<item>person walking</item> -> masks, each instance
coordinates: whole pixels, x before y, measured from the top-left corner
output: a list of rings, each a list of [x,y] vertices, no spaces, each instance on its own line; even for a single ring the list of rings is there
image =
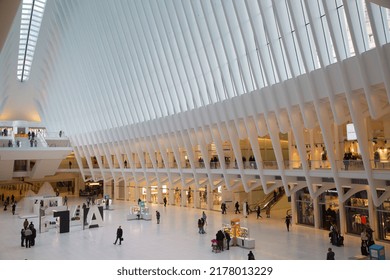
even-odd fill
[[[248,254],[248,260],[255,260],[255,257],[252,251],[251,250]]]
[[[328,248],[327,256],[326,260],[335,260],[335,254],[332,250],[332,248]]]
[[[248,217],[251,212],[251,209],[250,209],[248,201],[245,202],[246,208],[246,213],[245,213]]]
[[[167,198],[165,196],[163,200],[164,206],[165,208],[167,204]]]
[[[202,217],[205,225],[207,225],[207,217],[204,211],[202,213]]]
[[[15,215],[16,206],[16,202],[15,201],[12,205],[12,214]]]
[[[236,201],[235,206],[235,214],[240,213],[239,206],[240,206],[238,201]]]
[[[260,205],[258,205],[256,211],[257,215],[257,219],[262,218],[261,213],[261,209]]]
[[[123,240],[123,231],[121,227],[122,226],[119,226],[116,233],[116,239],[114,243],[112,244],[116,245],[117,241],[119,241],[119,245],[121,245],[121,243]]]
[[[225,202],[224,201],[221,205],[222,214],[226,214],[227,207]]]
[[[156,211],[156,214],[157,224],[161,223],[160,222],[160,212],[158,211]]]
[[[286,225],[287,229],[287,231],[289,231],[291,223],[291,219],[290,215],[286,215],[285,220]]]

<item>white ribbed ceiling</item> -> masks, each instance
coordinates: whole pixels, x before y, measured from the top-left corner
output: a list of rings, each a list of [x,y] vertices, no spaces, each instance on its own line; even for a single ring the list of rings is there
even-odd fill
[[[290,79],[366,51],[378,45],[390,42],[388,9],[370,3],[374,17],[370,23],[366,8],[366,1],[354,0],[274,0],[201,0],[117,0],[113,1],[95,0],[66,1],[52,0],[47,2],[29,81],[22,86],[16,79],[17,49],[20,20],[20,11],[0,57],[0,119],[13,119],[42,120],[49,129],[66,130],[68,135],[137,123],[175,114],[228,99]],[[371,24],[375,24],[378,31],[377,41],[373,40]],[[350,28],[348,22],[353,23],[354,28]]]

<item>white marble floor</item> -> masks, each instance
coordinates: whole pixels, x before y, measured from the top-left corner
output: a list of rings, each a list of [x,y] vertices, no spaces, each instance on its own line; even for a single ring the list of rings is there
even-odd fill
[[[81,226],[71,227],[70,232],[61,234],[54,229],[44,233],[37,234],[36,245],[29,249],[20,246],[20,232],[23,222],[17,214],[13,216],[10,210],[0,212],[0,227],[1,231],[0,246],[0,260],[7,260],[163,260],[245,260],[249,250],[238,247],[233,247],[220,253],[213,253],[211,249],[211,240],[224,223],[229,223],[231,218],[240,218],[242,226],[248,227],[250,231],[250,237],[255,239],[256,245],[253,251],[257,260],[324,260],[328,247],[332,247],[336,255],[336,260],[344,260],[360,258],[360,237],[345,235],[345,247],[335,247],[330,244],[327,231],[319,230],[304,226],[293,225],[291,231],[287,232],[283,218],[284,213],[275,211],[270,219],[265,218],[257,220],[255,214],[250,214],[248,218],[230,213],[224,215],[216,211],[206,211],[207,219],[206,234],[198,234],[197,221],[203,211],[198,209],[169,206],[165,208],[161,205],[149,205],[153,214],[158,209],[161,213],[161,223],[157,224],[154,216],[152,221],[137,220],[127,221],[126,216],[129,211],[131,202],[114,201],[114,210],[104,211],[104,223],[102,227],[82,230]],[[115,239],[116,229],[120,224],[124,231],[124,240],[122,245],[112,245]],[[69,198],[69,204],[80,204],[80,198]],[[377,243],[385,246],[387,255],[390,255],[390,243]],[[38,218],[31,218],[34,224],[38,225]]]

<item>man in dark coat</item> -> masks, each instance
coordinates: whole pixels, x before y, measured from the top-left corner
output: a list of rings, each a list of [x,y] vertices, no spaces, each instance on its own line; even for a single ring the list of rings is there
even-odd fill
[[[163,199],[164,207],[166,207],[167,203],[167,199],[165,196]]]
[[[224,201],[221,205],[222,214],[226,214],[226,212],[227,208],[225,203]]]
[[[291,223],[291,218],[288,214],[287,216],[286,214],[285,221],[287,229],[287,231],[289,231]]]
[[[160,222],[160,212],[158,211],[156,211],[156,216],[157,224],[161,223]]]
[[[248,260],[255,260],[255,257],[252,251],[251,250],[248,254]]]
[[[15,215],[16,206],[16,202],[15,201],[12,205],[12,214]]]
[[[123,235],[123,231],[120,225],[117,230],[116,237],[116,239],[114,243],[112,244],[116,245],[116,244],[119,239],[119,244],[120,246],[123,239],[122,237]]]
[[[262,218],[261,213],[261,208],[259,204],[256,209],[257,216],[257,220],[259,218]]]
[[[30,221],[29,229],[30,229],[32,233],[30,239],[30,246],[34,246],[35,245],[36,231],[34,224],[31,222]]]
[[[335,254],[332,250],[331,248],[328,248],[327,256],[327,260],[335,260]]]
[[[218,246],[221,251],[223,251],[223,241],[225,237],[224,232],[223,234],[222,230],[219,230],[216,235],[216,238]]]
[[[24,242],[25,244],[25,230],[23,227],[21,230],[21,247],[25,247]]]
[[[240,213],[239,207],[239,203],[240,202],[236,201],[235,206],[235,214]]]

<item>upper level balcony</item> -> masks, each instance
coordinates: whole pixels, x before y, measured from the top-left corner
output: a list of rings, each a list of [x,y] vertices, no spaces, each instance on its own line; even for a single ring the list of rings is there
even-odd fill
[[[4,135],[0,136],[0,180],[9,180],[13,178],[29,177],[32,178],[43,178],[43,177],[55,174],[62,160],[68,156],[72,151],[72,149],[67,138],[57,137],[51,137],[45,138],[42,134],[38,134],[33,138],[27,134],[12,134],[10,135]]]
[[[298,161],[283,161],[283,167],[279,168],[277,161],[263,161],[258,164],[254,161],[247,161],[238,165],[234,162],[226,163],[222,165],[218,162],[205,163],[197,161],[191,165],[190,161],[185,161],[179,164],[178,162],[172,161],[165,163],[161,161],[155,163],[149,162],[145,163],[135,162],[120,166],[118,162],[110,166],[106,161],[102,167],[95,163],[90,169],[85,159],[82,159],[84,174],[88,175],[91,170],[96,175],[102,173],[109,177],[113,174],[117,174],[120,178],[122,173],[129,178],[136,174],[142,177],[146,174],[154,179],[156,173],[162,174],[172,173],[176,176],[198,174],[204,177],[211,175],[216,178],[223,178],[224,175],[230,175],[234,176],[243,175],[258,179],[261,174],[268,176],[280,176],[282,168],[286,176],[303,178],[306,176],[315,177],[332,178],[334,175],[334,170],[341,178],[366,179],[367,175],[362,160],[351,160],[347,162],[340,160],[336,161],[335,169],[332,169],[329,161],[309,161],[307,170],[303,169],[302,162]],[[390,177],[390,163],[382,161],[376,162],[373,159],[370,163],[373,171],[373,178],[380,180],[388,180]],[[60,171],[69,172],[74,172],[74,169],[80,169],[76,161],[67,159],[62,162],[60,166]]]

